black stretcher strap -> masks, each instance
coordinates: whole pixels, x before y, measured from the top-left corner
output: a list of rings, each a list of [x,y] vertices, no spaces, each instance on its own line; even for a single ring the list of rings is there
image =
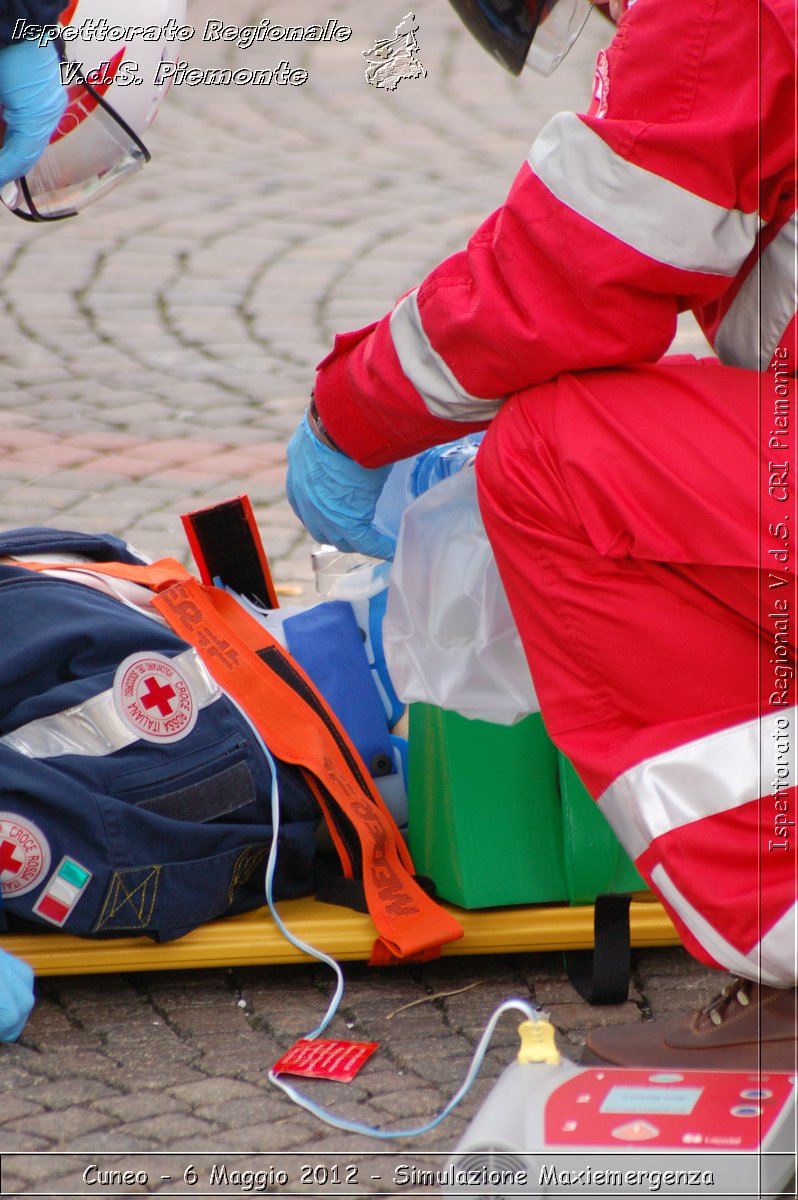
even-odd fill
[[[608,894],[596,897],[594,908],[594,950],[567,951],[564,955],[566,969],[572,985],[589,1004],[596,1005],[622,1004],[628,999],[631,968],[631,949],[629,915],[630,895]]]

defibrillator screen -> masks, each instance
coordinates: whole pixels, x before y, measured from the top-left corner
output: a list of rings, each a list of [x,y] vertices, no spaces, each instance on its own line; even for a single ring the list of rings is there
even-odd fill
[[[704,1089],[699,1087],[666,1088],[655,1087],[613,1086],[601,1103],[600,1112],[607,1113],[661,1114],[690,1115]]]

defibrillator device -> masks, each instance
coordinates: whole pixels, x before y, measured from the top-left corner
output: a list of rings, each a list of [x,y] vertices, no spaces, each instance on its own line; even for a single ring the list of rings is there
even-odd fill
[[[690,1196],[723,1200],[741,1196],[769,1198],[781,1195],[796,1172],[796,1075],[776,1072],[649,1069],[582,1066],[560,1059],[549,1021],[525,1021],[520,1028],[522,1043],[518,1059],[506,1068],[449,1159],[442,1181],[446,1197],[574,1196],[581,1194]]]

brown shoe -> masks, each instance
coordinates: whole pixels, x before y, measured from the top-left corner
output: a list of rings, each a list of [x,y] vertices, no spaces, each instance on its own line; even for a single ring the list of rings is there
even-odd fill
[[[688,1016],[630,1026],[601,1028],[589,1033],[581,1060],[583,1064],[634,1067],[660,1067],[787,1071],[798,1071],[798,1048],[796,1044],[796,989],[779,989],[740,979],[734,979],[707,1007]]]

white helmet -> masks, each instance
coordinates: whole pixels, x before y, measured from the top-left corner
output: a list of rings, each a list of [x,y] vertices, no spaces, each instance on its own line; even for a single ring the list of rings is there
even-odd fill
[[[192,33],[184,24],[186,0],[70,0],[60,17],[60,26],[40,26],[42,43],[55,42],[62,54],[62,80],[67,91],[68,103],[43,155],[27,175],[1,189],[0,198],[15,214],[30,220],[51,220],[76,214],[146,163],[151,158],[141,138],[168,91],[171,73],[159,71],[161,60]]]

